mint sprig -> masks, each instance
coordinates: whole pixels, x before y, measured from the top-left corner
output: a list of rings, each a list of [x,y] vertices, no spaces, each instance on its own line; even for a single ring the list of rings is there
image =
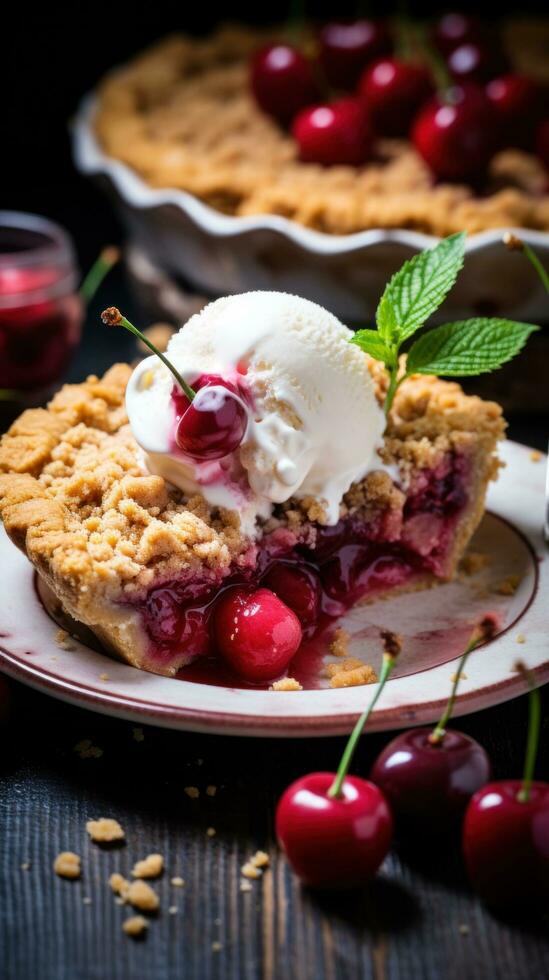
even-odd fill
[[[389,282],[380,301],[376,315],[377,330],[367,329],[358,331],[350,341],[386,366],[389,376],[389,384],[384,407],[387,415],[399,385],[413,373],[453,376],[475,375],[494,370],[519,353],[531,333],[540,328],[534,325],[497,318],[478,318],[446,324],[424,334],[409,347],[405,368],[401,366],[402,346],[425,322],[441,304],[454,284],[463,264],[464,257],[465,233],[460,233],[444,239],[432,249],[420,253],[405,263]]]

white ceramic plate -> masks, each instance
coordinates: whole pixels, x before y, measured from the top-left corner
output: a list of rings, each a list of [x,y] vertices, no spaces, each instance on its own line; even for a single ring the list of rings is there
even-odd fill
[[[525,690],[513,667],[519,656],[531,667],[539,684],[549,680],[549,557],[541,533],[544,502],[545,460],[534,462],[528,448],[508,441],[501,452],[507,465],[489,494],[488,511],[475,537],[472,548],[489,556],[489,564],[478,574],[421,593],[413,593],[355,608],[344,620],[354,652],[377,665],[380,656],[379,629],[388,627],[404,636],[403,652],[394,678],[389,681],[369,724],[371,729],[390,729],[438,720],[449,693],[450,681],[472,624],[485,612],[496,612],[503,627],[495,640],[471,654],[454,712],[459,716],[512,698]],[[135,670],[75,640],[71,650],[61,648],[56,641],[57,628],[40,601],[31,565],[10,542],[2,528],[0,539],[0,559],[4,581],[0,621],[0,667],[9,675],[58,698],[97,711],[143,723],[149,722],[166,727],[227,734],[283,737],[342,734],[348,731],[372,695],[372,687],[275,692],[228,688],[166,678]],[[521,580],[514,595],[504,597],[495,587],[513,574]]]
[[[241,217],[222,214],[183,190],[152,188],[125,164],[104,154],[93,132],[94,99],[90,96],[82,102],[73,127],[74,160],[81,173],[101,179],[111,193],[128,232],[131,271],[143,287],[157,280],[157,302],[166,315],[177,316],[179,305],[176,295],[178,282],[212,297],[258,289],[290,292],[318,302],[352,325],[372,319],[379,299],[390,276],[411,255],[436,243],[436,237],[405,229],[372,229],[341,236],[318,232],[276,214]],[[546,294],[531,267],[520,255],[508,252],[502,244],[503,229],[496,229],[467,237],[465,268],[439,314],[442,319],[499,314],[516,319],[536,322],[546,316]],[[535,248],[549,270],[549,234],[517,228],[512,229]]]

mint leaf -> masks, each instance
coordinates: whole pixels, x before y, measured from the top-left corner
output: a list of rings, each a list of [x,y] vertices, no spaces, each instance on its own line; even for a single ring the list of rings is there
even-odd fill
[[[430,330],[414,342],[408,354],[406,370],[407,374],[430,374],[446,376],[460,376],[475,375],[494,370],[512,358],[522,349],[531,333],[540,328],[534,325],[496,318],[475,318],[447,324]]]
[[[366,353],[389,366],[395,361],[395,356],[381,337],[378,331],[370,329],[364,329],[356,332],[351,342],[359,347]]]
[[[419,253],[405,263],[393,276],[386,288],[377,309],[376,320],[381,337],[388,343],[400,343],[414,333],[440,305],[452,287],[463,264],[465,233],[458,233],[443,240],[432,249]]]

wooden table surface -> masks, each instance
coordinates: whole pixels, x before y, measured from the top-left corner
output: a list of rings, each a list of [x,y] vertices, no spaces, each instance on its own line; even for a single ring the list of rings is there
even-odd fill
[[[88,713],[13,684],[12,720],[0,732],[0,974],[3,980],[254,980],[342,980],[360,978],[407,980],[484,980],[489,977],[529,980],[549,976],[549,920],[542,911],[531,920],[496,918],[469,892],[456,840],[436,849],[431,841],[394,849],[370,888],[347,894],[316,894],[300,888],[272,837],[275,801],[288,782],[311,770],[336,768],[343,739],[277,741],[194,735],[143,727],[144,738],[136,740],[132,724]],[[167,870],[156,885],[162,904],[143,941],[130,940],[120,929],[129,910],[116,904],[106,880],[115,869],[128,875],[135,861],[152,852],[163,854]],[[496,777],[520,775],[526,733],[527,701],[524,697],[459,721],[459,727],[478,738],[492,755]],[[124,846],[106,849],[89,842],[85,821],[99,816],[116,817],[127,832]],[[114,357],[105,340],[90,330],[71,374],[102,369]],[[258,849],[268,850],[272,867],[244,893],[240,888],[240,866]],[[63,849],[81,854],[83,875],[75,882],[59,879],[52,871],[53,859]],[[365,735],[353,769],[363,776],[390,735]],[[543,447],[546,419],[515,421],[510,435]],[[538,778],[549,778],[548,690],[543,692],[545,716],[538,766]],[[83,758],[73,747],[86,738],[103,751],[99,757]],[[181,875],[186,883],[181,889],[170,884],[170,877]],[[196,800],[184,793],[190,785],[201,790]],[[206,786],[217,786],[215,797],[205,794]],[[122,335],[117,356],[127,353]],[[107,300],[121,303],[115,288]]]

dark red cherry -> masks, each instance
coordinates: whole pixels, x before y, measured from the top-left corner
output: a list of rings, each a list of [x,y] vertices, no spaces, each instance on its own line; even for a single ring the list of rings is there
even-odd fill
[[[320,50],[319,59],[328,81],[335,89],[354,90],[365,67],[376,59],[390,54],[392,50],[392,41],[386,25],[382,22],[362,19],[350,22],[334,22],[326,24],[321,30],[319,36]]]
[[[213,618],[214,635],[218,651],[236,672],[251,683],[258,683],[275,679],[282,674],[299,647],[302,639],[301,627],[296,614],[266,587],[255,590],[244,587],[234,587],[222,595],[215,608]]]
[[[412,121],[418,110],[435,93],[431,75],[428,69],[423,66],[388,58],[379,61],[367,69],[361,78],[359,91],[365,102],[375,131],[381,135],[391,137],[403,137],[407,135]]]
[[[465,43],[476,42],[481,39],[481,29],[477,19],[458,12],[449,12],[440,18],[434,29],[433,40],[442,54],[447,55],[457,47]]]
[[[304,629],[310,628],[316,625],[319,616],[321,599],[319,578],[315,571],[307,566],[278,561],[272,565],[262,580],[262,584],[271,590],[290,608],[294,611]]]
[[[160,588],[153,591],[147,600],[146,611],[147,628],[149,633],[156,642],[161,645],[167,644],[171,645],[178,642],[182,628],[182,611],[176,595],[170,588]]]
[[[256,53],[251,62],[250,82],[255,97],[261,109],[285,125],[289,123],[299,110],[318,99],[319,91],[309,62],[296,48],[284,43],[268,45]]]
[[[541,113],[541,95],[539,87],[527,77],[516,74],[508,74],[491,80],[486,87],[486,93],[497,114],[504,145],[521,147],[527,149],[533,146],[536,129]]]
[[[452,88],[446,97],[436,96],[419,112],[412,129],[412,141],[437,178],[454,181],[468,180],[475,181],[483,175],[497,147],[498,131],[491,105],[483,90],[476,86],[469,84]]]
[[[438,744],[432,744],[433,728],[419,728],[404,732],[389,743],[376,760],[369,777],[381,789],[389,803],[400,830],[407,833],[443,834],[456,828],[472,795],[491,778],[490,760],[484,748],[467,735],[453,729],[447,730]]]
[[[544,908],[549,900],[549,783],[532,782],[529,799],[521,803],[520,794],[523,784],[520,780],[506,780],[490,783],[477,792],[470,802],[465,815],[463,831],[463,849],[468,873],[472,886],[485,902],[494,907],[523,909],[533,906]]]
[[[184,409],[177,422],[175,438],[178,446],[186,455],[198,461],[214,460],[222,458],[237,449],[245,435],[248,422],[248,415],[246,407],[235,386],[221,379],[215,384],[216,376],[206,376],[199,378],[195,397],[190,404],[181,392],[176,397],[180,398],[176,405],[176,411]]]
[[[372,134],[367,112],[359,99],[345,98],[330,104],[318,105],[305,109],[294,120],[292,132],[299,146],[300,159],[305,162],[328,165],[344,165],[359,166],[368,159],[372,146]]]
[[[502,53],[494,50],[480,42],[468,42],[457,47],[449,54],[447,64],[451,75],[457,83],[470,82],[480,83],[485,82],[496,74],[505,70],[507,63]]]
[[[388,853],[392,836],[392,819],[388,805],[378,787],[372,783],[353,776],[346,776],[342,786],[342,795],[337,798],[329,797],[328,792],[334,781],[335,774],[327,772],[316,772],[299,779],[288,787],[279,801],[276,812],[276,832],[278,840],[294,871],[306,885],[314,887],[352,887],[362,885],[373,877]]]
[[[543,163],[549,174],[549,119],[543,121],[538,128],[536,139],[536,150],[537,154]]]

